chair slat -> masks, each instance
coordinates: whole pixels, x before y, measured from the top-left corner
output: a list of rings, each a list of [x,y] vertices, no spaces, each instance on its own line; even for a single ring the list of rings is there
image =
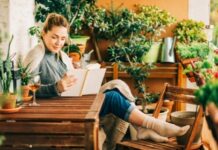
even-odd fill
[[[187,88],[183,88],[175,86],[172,86],[168,85],[167,88],[167,90],[165,91],[174,93],[178,94],[193,95],[194,95],[195,90],[193,89]]]
[[[164,98],[167,99],[175,101],[178,101],[192,104],[196,104],[195,99],[195,97],[193,96],[187,95],[189,96],[180,94],[175,94],[168,92],[166,92]]]

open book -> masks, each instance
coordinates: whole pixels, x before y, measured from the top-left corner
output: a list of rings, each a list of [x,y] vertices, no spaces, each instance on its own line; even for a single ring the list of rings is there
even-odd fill
[[[68,90],[62,93],[61,92],[61,96],[79,96],[93,94],[97,94],[99,91],[106,71],[106,68],[102,68],[91,65],[90,67],[89,65],[87,69],[74,69],[70,74],[74,75],[74,76],[77,80],[74,86]]]

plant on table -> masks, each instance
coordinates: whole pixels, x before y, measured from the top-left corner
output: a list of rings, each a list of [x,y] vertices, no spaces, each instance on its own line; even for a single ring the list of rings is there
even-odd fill
[[[11,43],[13,39],[13,34],[9,42],[8,47],[6,58],[7,59],[3,59],[3,56],[1,51],[0,54],[0,82],[1,92],[0,94],[2,102],[2,108],[14,108],[16,105],[16,93],[12,93],[10,92],[10,88],[12,81],[12,75],[13,63],[11,59],[10,53],[10,49]]]
[[[30,80],[37,74],[35,74],[31,72],[30,72],[29,68],[30,64],[29,64],[26,66],[23,65],[22,58],[20,55],[18,58],[18,62],[17,66],[19,69],[19,73],[21,77],[21,90],[23,98],[28,97],[29,95],[29,85],[28,87]]]

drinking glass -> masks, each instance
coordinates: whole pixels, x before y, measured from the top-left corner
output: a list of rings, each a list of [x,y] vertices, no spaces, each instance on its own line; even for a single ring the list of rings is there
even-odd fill
[[[32,106],[39,106],[39,105],[36,101],[36,96],[35,95],[36,91],[40,88],[41,82],[40,77],[41,76],[37,75],[35,76],[31,79],[29,87],[30,87],[30,89],[33,93],[33,102],[28,105]]]

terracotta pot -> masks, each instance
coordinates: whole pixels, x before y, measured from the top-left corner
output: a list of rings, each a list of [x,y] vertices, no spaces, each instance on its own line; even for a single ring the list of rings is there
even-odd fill
[[[22,86],[21,89],[22,93],[22,97],[28,97],[29,95],[29,93],[30,89],[28,85],[24,85],[26,86]]]
[[[188,111],[175,111],[177,112],[172,112],[171,115],[171,121],[172,123],[177,125],[180,126],[190,125],[191,126],[187,133],[186,134],[182,136],[178,136],[177,139],[178,144],[182,144],[183,145],[187,143],[188,139],[189,135],[190,137],[191,129],[195,120],[196,112]],[[203,123],[203,117],[201,120],[200,126],[199,124],[196,134],[196,135],[193,141],[194,142],[192,143],[197,145],[201,143],[201,134]]]
[[[2,108],[5,109],[11,109],[16,107],[16,102],[17,96],[13,94],[9,94],[3,95],[5,94],[1,95],[0,94],[0,99],[3,100]]]
[[[69,52],[69,57],[72,58],[72,63],[76,62],[80,62],[81,56],[81,54],[77,52],[71,52],[70,54]]]

